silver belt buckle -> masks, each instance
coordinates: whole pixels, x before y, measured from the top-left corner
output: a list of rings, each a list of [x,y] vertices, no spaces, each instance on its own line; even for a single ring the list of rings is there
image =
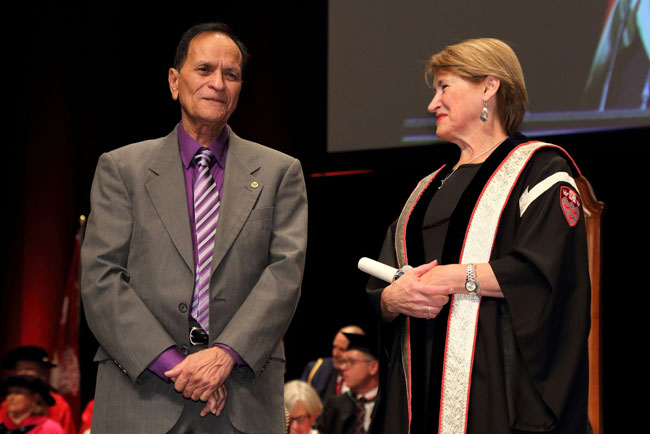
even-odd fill
[[[190,343],[194,346],[205,345],[209,342],[207,340],[204,342],[199,342],[194,340],[194,332],[196,331],[203,332],[207,338],[207,334],[201,327],[197,327],[195,326],[190,329],[189,337]]]

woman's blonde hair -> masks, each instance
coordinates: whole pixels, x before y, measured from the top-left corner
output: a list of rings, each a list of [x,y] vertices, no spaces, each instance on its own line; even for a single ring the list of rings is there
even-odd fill
[[[457,44],[448,46],[430,58],[426,68],[427,81],[431,83],[438,73],[452,73],[474,82],[480,81],[490,76],[500,79],[500,86],[497,92],[497,112],[499,119],[507,133],[511,134],[517,131],[523,119],[528,101],[522,69],[517,57],[511,47],[502,41],[493,38],[469,39]]]

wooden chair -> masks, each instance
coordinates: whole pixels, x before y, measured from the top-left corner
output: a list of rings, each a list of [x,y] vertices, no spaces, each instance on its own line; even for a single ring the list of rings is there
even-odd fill
[[[602,256],[601,247],[602,236],[601,231],[603,214],[605,210],[605,204],[597,200],[590,184],[584,177],[580,176],[576,180],[582,201],[585,218],[587,236],[589,269],[591,284],[591,329],[588,342],[589,356],[589,392],[588,413],[592,428],[594,434],[603,434],[602,377],[601,367],[602,363],[600,308],[601,294],[601,260]]]

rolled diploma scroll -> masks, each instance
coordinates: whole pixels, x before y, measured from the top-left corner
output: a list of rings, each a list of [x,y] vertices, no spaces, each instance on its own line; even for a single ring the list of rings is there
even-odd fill
[[[358,268],[362,271],[370,275],[386,282],[391,283],[398,269],[392,267],[371,259],[366,257],[362,257],[358,263]]]

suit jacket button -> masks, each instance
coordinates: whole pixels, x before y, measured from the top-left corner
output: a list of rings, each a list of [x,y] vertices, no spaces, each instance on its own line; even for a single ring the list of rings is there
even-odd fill
[[[188,309],[187,305],[184,303],[180,303],[178,306],[179,311],[182,313],[187,313]]]
[[[188,355],[190,352],[189,347],[185,345],[183,345],[180,347],[180,351],[185,355]]]

